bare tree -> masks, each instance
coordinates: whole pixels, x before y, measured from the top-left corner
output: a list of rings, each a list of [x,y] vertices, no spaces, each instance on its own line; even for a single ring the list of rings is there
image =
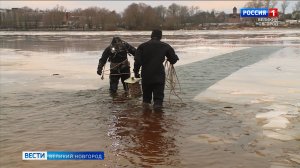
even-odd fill
[[[199,22],[197,18],[196,17],[200,11],[199,8],[200,7],[194,6],[193,6],[189,8],[189,22],[190,22],[194,25],[200,24],[197,22]]]
[[[14,8],[0,15],[0,27],[3,28],[29,29],[42,27],[43,28],[50,28],[54,29],[63,27],[64,28],[74,29],[103,30],[115,30],[122,27],[123,28],[131,30],[147,30],[155,28],[172,29],[178,29],[194,27],[200,24],[204,26],[208,23],[220,23],[224,22],[227,15],[221,11],[219,12],[214,10],[210,11],[201,11],[198,7],[192,6],[193,7],[182,6],[174,3],[167,7],[162,6],[152,7],[143,3],[133,3],[125,9],[123,13],[118,13],[114,11],[111,11],[105,8],[91,7],[84,9],[76,9],[70,12],[66,12],[66,9],[62,6],[57,5],[52,10],[40,11],[37,9],[33,10],[27,7],[21,8]],[[285,14],[289,4],[287,1],[283,1],[280,5],[283,14],[282,17],[284,18],[296,19],[300,17],[300,2],[296,3],[292,14]],[[275,7],[277,3],[276,0],[250,0],[245,7],[257,8],[266,7],[270,8]],[[254,23],[256,22],[256,18],[249,18],[248,20]]]
[[[263,1],[263,7],[269,8],[273,8],[277,5],[278,1],[274,0],[267,0]]]
[[[123,14],[123,18],[124,22],[126,28],[131,29],[138,29],[136,30],[143,29],[150,29],[159,27],[162,23],[165,17],[165,12],[164,8],[159,7],[154,9],[150,6],[143,3],[138,3],[140,4],[133,3],[126,8]]]
[[[246,3],[245,7],[254,8],[260,8],[264,6],[263,2],[260,0],[253,0],[251,1],[247,3]]]
[[[174,3],[172,4],[168,7],[167,13],[167,17],[166,22],[167,28],[172,29],[179,29],[180,27],[179,14],[180,16],[180,6]]]
[[[162,27],[165,21],[167,15],[167,11],[166,7],[165,7],[161,5],[154,8],[154,9],[156,13],[157,17],[158,15],[158,20],[157,20],[159,25],[161,26],[159,27]]]
[[[180,6],[174,3],[172,4],[168,7],[168,12],[169,16],[173,16],[174,17],[179,16],[180,8]]]
[[[180,6],[179,17],[179,21],[181,26],[186,26],[184,25],[188,22],[189,14],[189,10],[187,6]]]
[[[290,2],[284,1],[283,1],[281,5],[281,9],[283,14],[285,14],[286,8],[288,7],[289,3]]]
[[[205,23],[207,23],[208,18],[207,20],[208,16],[207,17],[208,13],[203,11],[202,11],[198,13],[196,18],[197,18],[202,25],[203,27]]]
[[[298,1],[295,5],[293,9],[293,11],[300,11],[300,1]]]
[[[154,9],[150,6],[149,6],[145,9],[143,19],[145,23],[144,24],[144,28],[142,29],[149,29],[149,30],[153,29],[158,28],[160,27],[160,23],[159,21],[160,17],[155,10],[156,9]]]
[[[96,11],[96,15],[92,17],[92,21],[93,27],[94,25],[97,29],[106,30],[112,30],[116,29],[118,24],[119,24],[120,18],[120,16],[114,11],[109,11],[108,9],[104,8],[96,8],[95,11]]]
[[[39,28],[40,24],[41,26],[43,15],[37,7],[34,11],[33,19],[34,25],[34,26],[36,29]]]
[[[191,6],[189,9],[189,15],[192,16],[196,14],[197,12],[198,14],[199,8],[198,6]]]
[[[277,6],[278,2],[279,1],[273,0],[272,1],[270,7],[273,8],[275,8]]]
[[[88,29],[92,29],[93,27],[94,26],[98,24],[97,21],[97,16],[96,18],[97,12],[97,8],[95,7],[90,7],[82,11],[83,12],[83,16],[84,16],[81,21],[83,22],[84,28],[86,25]]]
[[[294,19],[298,19],[296,20],[300,19],[300,1],[298,1],[295,5],[293,9],[293,13],[292,14]]]
[[[120,14],[116,13],[115,11],[111,11],[111,13],[110,11],[106,18],[106,22],[105,25],[104,30],[116,30],[121,23],[121,18]]]
[[[226,14],[225,13],[225,12],[221,12],[217,14],[219,15],[216,16],[216,21],[219,23],[221,23],[225,21]]]
[[[45,25],[51,27],[53,29],[59,28],[59,27],[63,25],[64,16],[65,16],[66,9],[62,6],[57,5],[57,6],[52,9],[53,10],[47,11],[46,10],[46,15],[44,17],[44,21]]]
[[[134,3],[132,3],[132,4],[128,6],[125,10],[123,14],[123,18],[125,23],[126,28],[131,29],[129,30],[134,29],[138,28],[141,18],[140,20],[140,17],[139,8],[138,4]]]

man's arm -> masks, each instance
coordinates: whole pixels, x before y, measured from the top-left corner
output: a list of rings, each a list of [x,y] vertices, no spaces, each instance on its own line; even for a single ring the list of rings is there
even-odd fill
[[[102,54],[102,56],[99,60],[97,71],[97,74],[100,75],[102,74],[102,71],[103,67],[107,61],[107,59],[108,59],[110,55],[110,51],[108,47],[107,47]]]
[[[128,54],[129,52],[133,57],[135,55],[136,51],[135,47],[134,47],[127,43],[125,43]]]
[[[134,58],[134,68],[133,70],[136,78],[140,78],[140,74],[139,73],[141,65],[141,61],[142,51],[141,47],[139,46],[135,53]]]
[[[177,55],[176,55],[174,50],[170,45],[168,51],[167,49],[167,54],[166,55],[167,59],[171,64],[175,64],[179,59]]]

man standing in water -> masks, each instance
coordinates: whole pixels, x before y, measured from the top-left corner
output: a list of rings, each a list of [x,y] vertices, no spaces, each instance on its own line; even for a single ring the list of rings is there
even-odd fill
[[[151,36],[151,40],[140,45],[137,50],[135,56],[134,69],[135,77],[140,77],[139,71],[142,66],[141,74],[142,80],[143,102],[143,107],[147,107],[151,104],[152,98],[153,93],[153,103],[154,101],[153,108],[156,109],[161,109],[163,104],[165,83],[165,68],[163,64],[166,56],[168,60],[171,64],[175,64],[179,59],[174,50],[169,44],[160,41],[162,37],[162,30],[153,30]]]
[[[103,67],[107,61],[111,62],[110,67],[110,93],[114,95],[117,91],[120,78],[123,85],[124,90],[128,92],[128,89],[124,81],[130,77],[130,67],[129,62],[127,58],[127,54],[129,53],[133,55],[135,54],[136,50],[135,48],[126,42],[122,40],[118,37],[113,37],[111,44],[104,51],[101,58],[100,57],[97,72],[97,74],[100,75],[102,74]]]

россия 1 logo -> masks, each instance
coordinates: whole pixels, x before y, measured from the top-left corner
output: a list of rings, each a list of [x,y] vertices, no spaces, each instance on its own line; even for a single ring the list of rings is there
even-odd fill
[[[278,17],[278,9],[276,8],[241,8],[240,11],[240,17],[253,18],[263,18],[261,17],[265,18],[269,17],[270,18],[274,17]]]

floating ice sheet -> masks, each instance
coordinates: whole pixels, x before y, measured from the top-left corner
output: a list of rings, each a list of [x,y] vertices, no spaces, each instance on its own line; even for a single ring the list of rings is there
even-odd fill
[[[284,134],[278,133],[274,131],[268,130],[264,130],[263,133],[264,135],[270,138],[271,138],[284,141],[294,140],[295,138],[292,136]]]
[[[280,117],[275,117],[271,119],[270,119],[268,123],[264,125],[263,126],[264,129],[273,129],[282,128],[286,128],[288,123],[290,123],[288,119],[284,117],[282,117],[278,116]]]
[[[286,111],[268,111],[270,112],[260,113],[256,114],[256,118],[259,119],[269,119],[273,118],[278,117],[284,114],[288,114],[287,113]]]
[[[244,68],[234,73],[228,77],[220,81],[195,97],[195,100],[203,101],[204,100],[215,100],[233,103],[247,104],[256,103],[263,103],[264,99],[267,102],[288,102],[288,104],[296,104],[300,102],[300,76],[299,78],[300,70],[300,49],[292,48],[285,48],[270,56],[269,58]]]
[[[218,101],[236,104],[260,104],[270,111],[268,112],[256,114],[256,118],[260,120],[264,120],[265,124],[262,126],[264,135],[271,138],[285,141],[299,139],[300,132],[297,123],[291,118],[299,117],[300,115],[299,109],[300,97],[300,54],[300,48],[285,48],[269,56],[269,58],[244,68],[224,79],[220,81],[195,97],[194,100],[199,101]],[[266,105],[272,103],[272,105]]]

